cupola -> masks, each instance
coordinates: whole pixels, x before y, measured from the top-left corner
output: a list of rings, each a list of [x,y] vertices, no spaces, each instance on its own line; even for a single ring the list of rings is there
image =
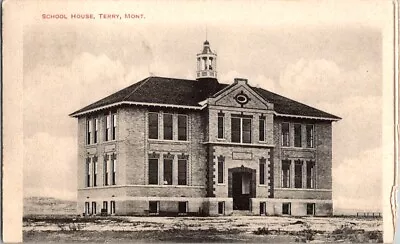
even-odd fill
[[[211,50],[209,42],[206,40],[203,45],[203,49],[202,52],[197,54],[197,66],[196,79],[199,80],[205,78],[210,78],[217,79],[216,63],[217,55],[216,53],[215,53]]]

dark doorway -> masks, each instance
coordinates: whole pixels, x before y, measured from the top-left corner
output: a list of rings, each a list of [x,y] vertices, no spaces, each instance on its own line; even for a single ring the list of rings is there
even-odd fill
[[[233,205],[233,209],[236,210],[250,210],[250,201],[251,195],[252,177],[251,173],[245,172],[238,172],[232,174],[232,189]]]

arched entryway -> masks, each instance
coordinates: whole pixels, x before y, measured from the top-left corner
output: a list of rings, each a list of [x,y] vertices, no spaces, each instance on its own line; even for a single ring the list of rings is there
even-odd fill
[[[233,210],[250,210],[250,198],[255,197],[256,193],[256,171],[257,170],[245,167],[243,165],[240,167],[232,168],[228,169],[228,196],[233,198]]]

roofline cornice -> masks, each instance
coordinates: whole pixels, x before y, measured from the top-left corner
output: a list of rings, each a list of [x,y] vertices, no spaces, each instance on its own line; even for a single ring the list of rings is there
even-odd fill
[[[109,108],[124,105],[130,105],[149,106],[158,107],[177,108],[190,109],[197,110],[201,110],[205,107],[204,106],[200,107],[201,106],[194,106],[180,105],[166,104],[154,103],[138,102],[122,101],[124,102],[120,102],[102,106],[100,107],[84,111],[77,113],[76,112],[69,115],[69,116],[73,117],[77,117],[90,113]]]
[[[69,116],[73,117],[77,117],[90,113],[98,111],[105,109],[123,105],[129,105],[148,106],[157,107],[176,108],[189,109],[198,110],[202,110],[208,107],[208,103],[206,103],[201,106],[194,106],[180,105],[168,104],[154,103],[138,102],[122,101],[124,102],[119,102],[107,105],[102,106],[97,108],[91,109],[77,113],[76,112],[69,115]],[[307,119],[323,120],[332,121],[338,121],[342,119],[340,118],[317,117],[311,116],[296,115],[284,114],[274,112],[274,115],[280,117],[296,118]]]
[[[332,121],[338,121],[342,119],[340,118],[335,118],[321,117],[309,116],[297,115],[283,114],[275,112],[274,111],[274,115],[275,115],[279,117],[299,118],[306,119],[325,120]]]

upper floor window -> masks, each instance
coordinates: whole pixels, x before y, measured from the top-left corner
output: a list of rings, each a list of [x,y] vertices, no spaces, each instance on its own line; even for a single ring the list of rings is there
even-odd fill
[[[252,122],[251,118],[241,117],[232,117],[231,120],[231,138],[232,142],[245,143],[251,143],[251,122]]]
[[[99,129],[98,120],[96,117],[94,120],[94,134],[93,143],[97,143],[98,141],[98,127]]]
[[[282,123],[282,129],[281,127],[282,134],[281,132],[282,136],[282,146],[290,146],[289,133],[289,123]]]
[[[313,148],[314,146],[314,125],[306,125],[306,131],[307,147],[309,148]]]
[[[219,139],[223,139],[224,137],[224,115],[223,113],[219,113],[218,116],[217,126],[218,128],[217,136]]]
[[[112,115],[112,140],[115,140],[116,139],[117,123],[117,115],[118,114],[114,113]]]
[[[178,115],[178,140],[181,140],[186,141],[187,139],[187,128],[188,122],[187,124],[188,117],[185,115]]]
[[[173,118],[172,114],[164,114],[163,116],[163,120],[164,138],[162,139],[167,140],[173,140]]]
[[[148,138],[151,139],[177,140],[182,141],[188,141],[188,116],[184,114],[163,113],[161,123],[160,125],[159,119],[159,112],[148,112]],[[162,129],[161,136],[159,136],[159,127],[161,126]],[[174,133],[174,131],[177,127],[177,133]]]
[[[108,113],[105,117],[105,141],[109,141],[111,137],[111,117]]]
[[[294,124],[294,146],[297,147],[301,147],[302,145],[302,137],[301,128],[301,124]]]
[[[93,127],[92,120],[88,119],[86,123],[87,123],[86,126],[86,142],[87,144],[91,144],[92,131]]]
[[[265,127],[266,127],[265,125],[266,121],[265,116],[264,118],[263,116],[259,118],[259,141],[265,141]]]
[[[152,112],[148,114],[148,118],[149,132],[149,139],[158,139],[158,132],[159,126],[158,113],[152,113]]]
[[[116,140],[117,126],[117,114],[115,113],[109,113],[105,115],[105,141]]]

